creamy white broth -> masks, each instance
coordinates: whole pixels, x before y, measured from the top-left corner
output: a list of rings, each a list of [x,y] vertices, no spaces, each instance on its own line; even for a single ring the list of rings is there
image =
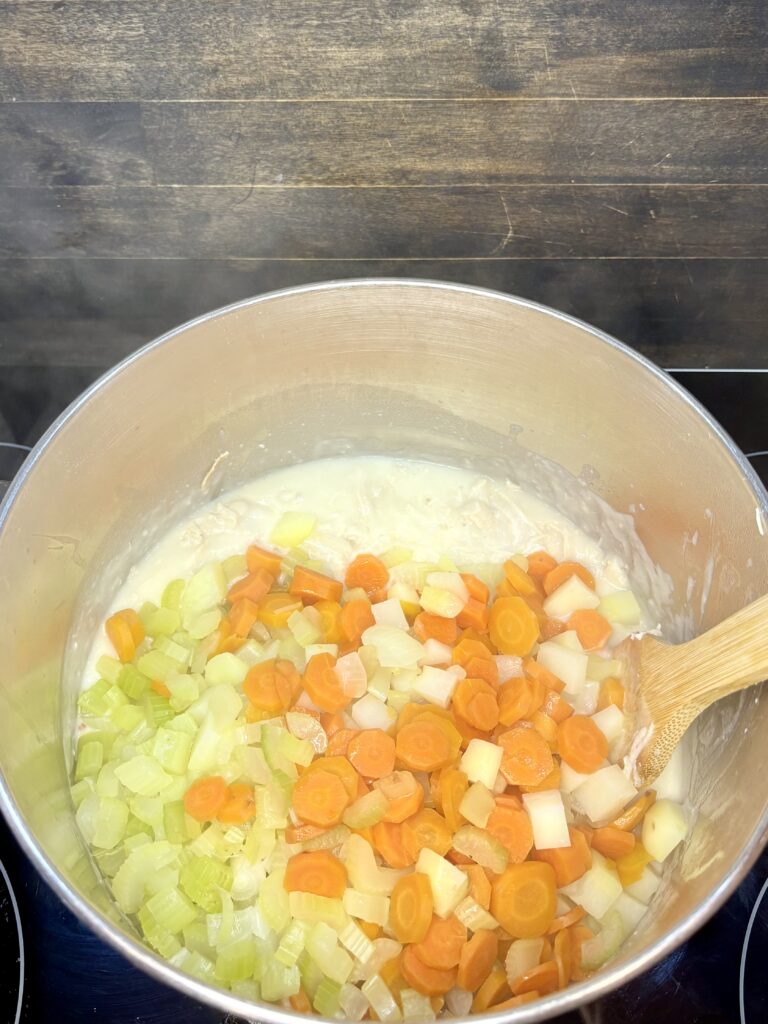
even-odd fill
[[[434,561],[445,555],[461,568],[477,563],[501,563],[512,554],[544,549],[559,560],[575,560],[587,566],[595,577],[599,594],[629,586],[627,567],[617,557],[606,555],[595,541],[560,512],[509,481],[495,479],[464,469],[417,461],[374,456],[359,456],[315,461],[272,472],[226,494],[174,527],[128,574],[110,609],[138,608],[146,601],[157,602],[170,579],[189,576],[205,563],[241,553],[253,542],[268,546],[271,531],[284,512],[306,512],[317,518],[314,532],[301,546],[311,558],[323,562],[330,574],[340,577],[356,554],[366,550],[378,554],[398,545],[411,550],[416,561]],[[89,656],[83,682],[87,687],[96,677],[94,666],[99,655],[113,653],[104,634],[97,637]],[[646,620],[644,629],[657,625]]]

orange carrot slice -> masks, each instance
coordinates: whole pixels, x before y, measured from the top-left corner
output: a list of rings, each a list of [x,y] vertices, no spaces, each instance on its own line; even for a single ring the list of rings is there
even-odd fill
[[[537,641],[539,634],[539,623],[535,614],[522,597],[498,597],[491,607],[489,623],[490,638],[501,653],[510,655],[527,656]]]
[[[608,744],[604,735],[588,716],[574,714],[558,724],[558,751],[563,760],[575,771],[582,773],[591,773],[597,770],[608,755]]]
[[[296,854],[287,861],[283,885],[287,892],[298,891],[312,893],[332,899],[341,899],[347,885],[347,872],[342,863],[328,851],[315,851]]]

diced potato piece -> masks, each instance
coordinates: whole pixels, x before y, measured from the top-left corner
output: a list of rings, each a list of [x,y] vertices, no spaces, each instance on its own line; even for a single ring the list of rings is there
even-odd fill
[[[454,618],[463,610],[465,602],[452,591],[427,585],[422,591],[420,602],[422,608],[428,612],[446,618]]]
[[[561,892],[585,909],[587,913],[599,919],[604,917],[614,904],[623,890],[614,865],[596,851],[592,849],[592,865],[584,875],[569,885],[562,888]]]
[[[585,684],[588,659],[588,655],[580,651],[570,649],[551,640],[541,644],[536,657],[537,662],[560,678],[565,685],[565,692],[574,695],[578,693]]]
[[[372,606],[372,614],[377,625],[386,626],[407,630],[408,628],[408,622],[403,611],[400,601],[395,596],[388,599],[377,603]]]
[[[583,648],[576,631],[572,629],[566,629],[561,633],[554,636],[550,642],[574,651],[582,652]]]
[[[633,592],[628,591],[620,591],[604,596],[599,603],[598,612],[611,623],[616,623],[626,626],[639,626],[643,614]]]
[[[270,535],[271,544],[286,548],[293,548],[298,546],[311,535],[315,527],[316,521],[315,517],[306,513],[296,512],[285,512],[274,526]]]
[[[583,609],[595,609],[600,603],[600,599],[592,588],[588,587],[577,575],[572,575],[568,580],[547,597],[543,604],[544,610],[548,616],[558,618],[565,618],[575,611]]]
[[[604,735],[609,745],[619,738],[623,732],[625,717],[622,711],[614,705],[609,706],[591,716],[594,723]]]
[[[613,676],[618,676],[621,671],[621,665],[619,661],[614,659],[603,658],[596,654],[589,654],[588,658],[587,677],[590,680],[599,682],[608,677]]]
[[[547,790],[522,794],[522,801],[531,821],[535,848],[539,850],[569,847],[571,844],[562,796],[559,790]]]
[[[646,905],[650,902],[654,894],[661,884],[661,878],[651,866],[647,865],[643,870],[642,874],[639,880],[630,885],[625,887],[625,892]]]
[[[658,800],[648,809],[643,820],[642,831],[642,844],[655,861],[662,862],[687,835],[688,826],[683,809],[680,805],[669,800]]]
[[[648,908],[645,904],[625,891],[622,891],[612,906],[611,910],[618,913],[622,920],[623,934],[623,938],[625,938],[634,931],[640,921],[644,916]]]
[[[469,592],[465,583],[461,576],[458,572],[450,571],[443,572],[432,572],[427,575],[426,580],[427,586],[449,591],[453,593],[462,601],[462,605],[466,604],[469,599]]]
[[[561,791],[567,794],[571,793],[591,776],[587,773],[580,773],[571,768],[566,762],[561,760],[560,767],[560,787]]]
[[[539,964],[544,944],[544,938],[515,939],[509,947],[505,963],[505,968],[508,980],[510,984],[514,983],[521,975],[531,970]]]
[[[503,755],[503,750],[501,746],[481,739],[473,738],[469,743],[460,763],[460,768],[467,776],[470,782],[482,782],[490,791],[494,788]]]
[[[593,773],[571,793],[574,804],[595,824],[613,819],[629,802],[637,796],[637,791],[617,765],[609,765]]]
[[[465,793],[459,805],[459,813],[472,824],[480,828],[485,828],[489,817],[495,808],[495,801],[492,793],[482,782],[475,782]]]
[[[420,852],[416,865],[416,871],[429,877],[433,898],[433,908],[436,915],[444,919],[448,918],[462,899],[466,896],[469,888],[469,878],[467,874],[433,851],[424,847]]]
[[[454,691],[459,680],[466,676],[465,670],[460,666],[456,665],[446,669],[429,666],[425,667],[417,677],[413,685],[413,691],[429,702],[443,708],[448,708]]]
[[[690,773],[688,769],[686,751],[683,744],[678,744],[674,749],[669,761],[664,769],[653,784],[658,799],[667,799],[680,803],[684,802],[688,794],[690,785]]]

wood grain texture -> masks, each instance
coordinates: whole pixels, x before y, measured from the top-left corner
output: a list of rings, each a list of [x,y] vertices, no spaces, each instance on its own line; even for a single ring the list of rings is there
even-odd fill
[[[186,320],[223,305],[270,290],[322,280],[382,276],[448,280],[490,287],[545,303],[603,328],[664,366],[768,367],[768,350],[764,344],[768,323],[768,295],[765,288],[766,262],[758,260],[728,261],[585,260],[349,261],[48,260],[0,259],[0,366],[84,366],[105,369],[150,339]]]
[[[467,187],[412,189],[269,189],[190,187],[174,188],[0,188],[0,256],[244,259],[428,259],[436,253],[447,259],[508,257],[538,259],[768,257],[768,239],[763,216],[768,189],[761,186],[637,186],[524,186],[516,188]]]
[[[0,3],[0,94],[3,98],[52,99],[346,98],[392,96],[547,96],[728,95],[751,94],[764,71],[759,39],[766,37],[765,10],[762,4],[711,0],[666,0],[658,3],[594,0],[496,0],[493,4],[459,0],[248,0],[68,0],[64,2]]]

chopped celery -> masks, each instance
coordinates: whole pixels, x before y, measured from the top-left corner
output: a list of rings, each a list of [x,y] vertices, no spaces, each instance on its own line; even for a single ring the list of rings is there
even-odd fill
[[[118,678],[117,684],[128,697],[136,701],[149,689],[151,680],[134,666],[129,663],[123,666]]]
[[[168,699],[152,690],[148,690],[143,697],[143,703],[147,721],[152,727],[156,727],[164,722],[173,718],[174,714]]]
[[[389,802],[381,790],[374,789],[359,798],[343,812],[343,821],[350,829],[363,829],[372,826],[382,820],[389,807]]]
[[[123,801],[111,796],[100,796],[98,810],[95,818],[92,845],[100,849],[113,849],[124,837],[129,815],[128,805]]]
[[[219,604],[224,600],[227,590],[227,583],[225,574],[221,564],[212,562],[205,565],[189,579],[180,597],[179,608],[185,625],[194,620],[197,616]]]
[[[262,827],[279,829],[286,828],[288,823],[287,815],[289,803],[285,792],[273,777],[267,785],[255,787],[256,819]]]
[[[263,725],[262,730],[262,749],[268,765],[274,770],[279,770],[291,775],[296,764],[306,767],[311,763],[314,756],[314,750],[309,740],[299,739],[287,730],[277,726]]]
[[[400,995],[404,1021],[409,1022],[431,1021],[435,1019],[435,1013],[432,1007],[429,997],[425,996],[413,989],[407,988],[401,990]],[[471,994],[467,994],[471,1005]]]
[[[293,920],[281,937],[278,947],[274,955],[277,961],[287,968],[295,965],[305,947],[308,933],[308,928],[303,923]]]
[[[349,919],[341,900],[328,898],[311,893],[301,892],[292,892],[288,894],[289,916],[305,923],[313,925],[319,922],[323,922],[330,926],[335,932],[341,931],[347,924]],[[269,876],[268,882],[275,873]]]
[[[277,1001],[298,993],[301,984],[301,980],[298,966],[286,967],[272,958],[268,960],[263,966],[261,974],[261,988],[262,998],[267,1001]]]
[[[170,676],[183,671],[186,666],[186,662],[182,662],[158,649],[151,649],[139,658],[137,664],[139,670],[152,680],[163,682]]]
[[[289,902],[289,896],[284,887],[284,869],[279,868],[272,871],[260,887],[257,899],[257,906],[266,923],[276,932],[282,932],[289,924],[292,916],[297,917],[292,912]]]
[[[181,952],[182,948],[177,938],[160,924],[155,919],[146,906],[137,911],[140,926],[145,939],[158,953],[166,959],[170,959]]]
[[[246,854],[242,853],[232,857],[230,862],[233,872],[232,896],[234,900],[239,901],[251,899],[256,895],[267,874],[266,868],[263,863],[252,863]]]
[[[121,783],[133,793],[145,796],[156,796],[172,782],[171,778],[163,769],[156,758],[144,755],[138,755],[116,767],[116,774]]]
[[[289,617],[287,621],[287,625],[293,637],[302,649],[319,642],[322,637],[322,630],[320,626],[312,621],[303,611],[294,611]]]
[[[303,512],[285,512],[273,527],[269,538],[271,544],[288,549],[296,548],[313,533],[316,522],[315,517]]]
[[[103,655],[98,658],[95,666],[96,670],[103,679],[114,685],[117,683],[123,665],[119,660],[108,655]]]
[[[136,913],[142,903],[145,885],[148,878],[170,864],[176,859],[177,849],[165,840],[146,843],[131,850],[126,860],[116,874],[112,884],[113,892],[118,904],[125,913]]]
[[[300,972],[301,983],[311,1000],[324,977],[322,972],[305,950],[300,956],[297,966]]]
[[[156,732],[153,743],[153,755],[163,769],[177,775],[186,773],[193,741],[193,737],[183,732],[174,731],[162,726]]]
[[[191,838],[187,826],[187,816],[182,799],[168,802],[163,805],[163,826],[166,838],[172,843],[181,844]]]
[[[188,898],[176,887],[171,887],[158,892],[147,900],[145,908],[152,916],[158,924],[172,934],[180,933],[183,928],[191,924],[197,917],[198,911]]]
[[[581,966],[586,970],[590,971],[595,970],[608,960],[618,949],[624,936],[624,930],[621,916],[616,910],[609,910],[602,919],[602,927],[599,933],[583,943],[581,954]]]
[[[218,979],[225,982],[243,981],[252,977],[256,963],[256,946],[252,938],[244,938],[232,943],[219,952],[215,964],[215,974]]]
[[[336,931],[325,922],[319,921],[313,927],[306,939],[306,950],[326,976],[340,985],[347,981],[353,970],[353,961],[351,957],[339,944]]]
[[[209,636],[219,627],[222,617],[222,613],[219,608],[215,608],[198,615],[189,625],[188,632],[191,639],[196,641],[204,639]]]
[[[104,757],[104,749],[102,743],[96,740],[92,740],[84,743],[78,753],[75,768],[75,780],[80,781],[86,778],[97,776],[101,769]]]
[[[229,652],[224,652],[213,657],[207,662],[204,673],[206,682],[211,686],[226,684],[232,687],[239,686],[244,680],[248,671],[248,666],[235,655]]]
[[[355,889],[347,887],[344,892],[342,901],[345,911],[353,917],[372,923],[384,926],[388,924],[390,907],[390,899],[386,896],[360,892]]]
[[[210,959],[198,952],[189,953],[186,949],[182,948],[177,955],[171,958],[171,963],[180,969],[204,982],[212,982],[215,975],[214,963]]]
[[[350,921],[347,925],[339,934],[339,941],[349,952],[355,959],[364,964],[370,959],[373,953],[373,946],[371,941],[358,925],[354,921]]]
[[[231,582],[241,577],[245,576],[248,571],[247,559],[245,555],[237,554],[224,559],[222,562],[222,568],[228,582]]]
[[[168,721],[167,727],[173,731],[183,732],[193,737],[197,734],[198,729],[198,725],[191,714],[181,713]]]
[[[166,636],[160,636],[154,641],[153,650],[159,651],[180,664],[183,669],[187,667],[191,658],[191,642],[181,643],[176,639]]]
[[[127,704],[113,711],[111,717],[111,721],[115,728],[123,732],[132,732],[141,722],[145,720],[145,713],[142,707],[131,704]]]
[[[234,995],[251,1002],[258,1002],[261,998],[261,990],[258,982],[250,978],[242,980],[235,980],[230,983],[230,989]]]
[[[247,836],[244,847],[244,854],[253,862],[263,860],[270,856],[275,846],[276,840],[275,828],[266,827],[258,821],[252,825]]]
[[[351,885],[362,892],[384,895],[390,895],[397,881],[407,872],[378,866],[371,847],[365,839],[353,833],[346,842],[342,852],[342,859],[346,867]]]
[[[130,807],[131,813],[140,821],[152,828],[156,834],[161,827],[163,820],[163,802],[157,797],[153,797],[137,795],[130,799]]]
[[[164,607],[154,608],[142,619],[147,636],[154,638],[161,636],[171,636],[180,628],[181,618],[178,610]]]
[[[153,836],[151,827],[136,817],[135,815],[131,814],[127,824],[124,845],[129,852],[139,846],[151,841]]]
[[[465,825],[458,829],[453,838],[453,848],[468,857],[476,863],[498,874],[502,873],[507,867],[509,855],[506,849],[497,838],[484,829],[471,825]]]
[[[311,851],[333,849],[341,846],[350,837],[350,829],[344,825],[338,825],[307,840],[302,844],[305,851]]]
[[[82,800],[79,805],[76,812],[76,822],[86,841],[91,844],[94,836],[99,808],[100,799],[97,794],[91,793]]]
[[[70,792],[76,810],[86,798],[94,794],[94,785],[92,777],[88,777],[76,783],[71,787]]]
[[[103,872],[105,876],[111,879],[117,872],[127,856],[127,852],[123,845],[111,850],[98,850],[94,851],[94,858],[99,869]]]
[[[210,959],[212,952],[211,946],[208,941],[208,930],[206,925],[203,921],[197,920],[184,928],[182,934],[184,945],[191,951],[200,953]]]
[[[263,753],[260,749],[244,745],[239,745],[234,750],[233,755],[240,767],[242,774],[246,775],[252,782],[258,785],[263,785],[269,782],[271,774]]]
[[[206,714],[195,738],[188,765],[188,771],[204,773],[211,771],[220,763],[219,750],[222,739],[222,734],[215,724],[211,714]]]
[[[107,714],[109,706],[105,698],[114,682],[102,677],[81,693],[78,700],[78,708],[81,714],[86,717],[101,717]]]
[[[379,974],[375,974],[363,984],[361,989],[380,1021],[400,1021],[402,1017],[400,1010],[388,987]]]
[[[185,580],[181,579],[177,579],[170,582],[165,588],[161,597],[161,607],[171,609],[178,610],[180,604],[180,600],[186,586]]]
[[[327,977],[321,982],[317,988],[312,1002],[313,1008],[320,1014],[326,1017],[332,1017],[336,1015],[340,1005],[340,999],[341,985]]]
[[[230,890],[232,883],[232,871],[229,866],[209,856],[193,856],[180,870],[180,885],[185,894],[195,903],[208,913],[218,913],[221,908],[221,890]]]
[[[471,931],[476,931],[482,929],[493,930],[498,927],[498,921],[486,910],[470,896],[466,896],[456,907],[454,911],[455,916]]]

